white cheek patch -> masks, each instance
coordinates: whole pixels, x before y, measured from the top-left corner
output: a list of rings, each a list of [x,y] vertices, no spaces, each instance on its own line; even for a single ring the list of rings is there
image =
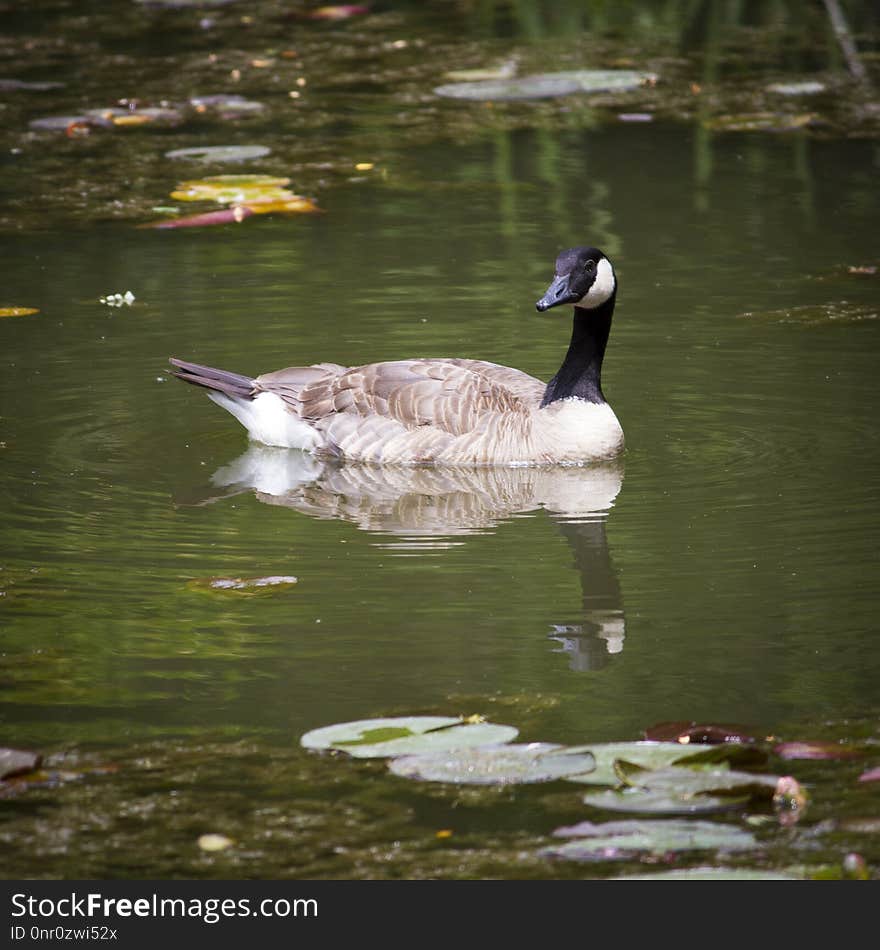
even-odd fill
[[[606,302],[614,292],[616,285],[616,280],[612,266],[606,258],[599,260],[595,279],[589,291],[574,305],[586,309],[597,308]]]

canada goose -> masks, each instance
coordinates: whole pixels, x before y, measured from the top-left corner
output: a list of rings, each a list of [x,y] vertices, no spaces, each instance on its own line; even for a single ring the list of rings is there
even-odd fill
[[[284,369],[253,378],[172,358],[175,377],[208,389],[210,398],[238,418],[254,441],[358,461],[405,464],[496,465],[576,464],[613,457],[623,449],[623,431],[601,391],[600,374],[616,297],[617,281],[610,261],[595,247],[575,247],[558,254],[553,282],[535,306],[541,312],[566,303],[575,304],[571,342],[559,371],[547,384],[519,370],[479,360],[439,358],[399,360],[349,368],[330,363]]]

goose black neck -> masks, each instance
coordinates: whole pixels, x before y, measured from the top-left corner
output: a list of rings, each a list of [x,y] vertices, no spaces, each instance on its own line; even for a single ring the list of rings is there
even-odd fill
[[[616,290],[607,301],[599,307],[590,310],[575,307],[571,340],[568,351],[558,372],[548,384],[540,407],[559,400],[574,397],[592,403],[601,404],[606,402],[601,389],[601,370],[610,330],[616,295]]]

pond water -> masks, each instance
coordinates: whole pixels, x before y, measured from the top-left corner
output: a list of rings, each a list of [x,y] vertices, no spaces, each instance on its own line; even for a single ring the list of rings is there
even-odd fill
[[[377,88],[340,128],[326,128],[313,147],[375,165],[363,174],[337,174],[318,196],[326,214],[263,218],[223,228],[152,230],[106,219],[102,200],[35,213],[43,187],[77,188],[76,140],[18,170],[23,185],[4,213],[2,305],[36,306],[39,315],[0,320],[2,554],[0,558],[0,745],[36,748],[81,778],[32,789],[3,801],[4,877],[588,877],[592,870],[533,856],[555,826],[583,817],[578,794],[560,785],[474,794],[407,782],[374,765],[306,754],[299,736],[321,725],[383,715],[480,715],[518,727],[521,741],[576,743],[634,739],[659,720],[742,723],[756,736],[877,740],[880,658],[877,648],[878,322],[877,138],[708,132],[698,123],[597,121],[560,104],[511,107],[516,121],[479,127],[480,104],[430,106],[469,111],[470,133],[406,136]],[[169,355],[249,374],[325,360],[348,364],[425,355],[485,358],[549,379],[568,345],[569,314],[534,312],[561,247],[595,243],[614,261],[621,282],[602,384],[626,431],[627,451],[617,462],[582,469],[455,472],[340,466],[250,443],[236,420],[166,374]],[[820,788],[812,820],[830,817],[865,762],[790,771]],[[406,28],[453,43],[439,12],[403,10],[387,28],[391,42]],[[210,579],[295,576],[297,583],[244,591],[210,589]],[[239,846],[218,856],[199,853],[194,840],[206,831],[228,834]],[[274,161],[231,170],[278,172],[281,130],[273,130]],[[119,176],[120,193],[145,189],[137,167]],[[136,302],[112,308],[98,298],[129,290]],[[162,168],[168,187],[202,172]],[[337,109],[345,86],[327,89],[321,109]],[[199,144],[164,132],[160,149]],[[847,813],[877,815],[858,797]],[[471,52],[484,24],[459,40]],[[880,860],[871,838],[857,848]]]

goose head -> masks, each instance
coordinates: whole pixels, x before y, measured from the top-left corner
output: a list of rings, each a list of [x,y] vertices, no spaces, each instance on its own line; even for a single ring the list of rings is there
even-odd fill
[[[577,308],[591,310],[603,306],[614,296],[617,284],[613,267],[603,252],[594,247],[576,247],[560,252],[555,263],[555,277],[545,293],[536,304],[536,309],[541,312],[563,304],[573,304]]]

